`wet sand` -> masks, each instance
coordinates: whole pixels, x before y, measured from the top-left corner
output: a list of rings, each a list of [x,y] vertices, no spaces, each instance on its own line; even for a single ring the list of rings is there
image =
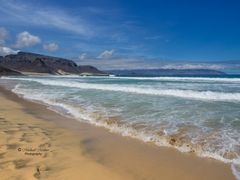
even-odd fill
[[[178,179],[195,179],[228,180],[235,179],[231,171],[230,165],[212,159],[196,157],[193,153],[182,153],[172,148],[158,147],[150,143],[146,143],[127,137],[123,137],[117,134],[114,134],[103,128],[97,127],[62,116],[50,110],[48,110],[46,106],[24,100],[4,88],[0,88],[0,175],[1,179],[82,179],[132,179],[141,180]]]

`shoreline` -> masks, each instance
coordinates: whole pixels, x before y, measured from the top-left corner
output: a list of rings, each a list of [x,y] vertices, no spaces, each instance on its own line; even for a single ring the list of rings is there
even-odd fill
[[[166,179],[235,179],[231,171],[230,164],[226,164],[212,159],[196,157],[194,154],[182,153],[172,148],[162,147],[158,147],[150,143],[145,143],[138,140],[111,133],[104,128],[98,127],[69,118],[60,115],[48,109],[43,105],[28,101],[19,97],[8,90],[4,90],[1,86],[0,90],[1,94],[7,99],[17,104],[23,108],[22,112],[40,120],[44,120],[45,123],[53,124],[56,129],[60,128],[70,133],[74,134],[75,139],[81,139],[81,149],[83,152],[83,156],[86,157],[95,163],[102,166],[115,175],[116,174],[125,179],[157,179],[161,178]],[[72,149],[77,150],[74,145]]]
[[[10,92],[1,88],[0,89],[0,136],[0,175],[1,179],[22,179],[26,180],[39,179],[77,179],[81,177],[84,179],[98,179],[102,180],[111,178],[117,180],[125,177],[107,169],[107,168],[84,155],[84,150],[81,137],[75,138],[76,136],[74,132],[67,130],[56,125],[55,123],[41,119],[38,115],[25,105],[23,101]],[[31,103],[32,107],[39,107]],[[95,174],[92,173],[93,170]]]

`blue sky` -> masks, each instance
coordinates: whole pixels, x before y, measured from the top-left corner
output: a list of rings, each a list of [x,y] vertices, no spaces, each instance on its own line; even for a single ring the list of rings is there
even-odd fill
[[[81,0],[77,1],[71,0],[62,1],[52,0],[50,2],[46,0],[0,0],[0,54],[3,55],[16,52],[17,50],[34,52],[68,58],[74,60],[80,64],[89,64],[94,65],[102,69],[124,69],[147,68],[210,68],[235,73],[240,71],[240,0],[207,0],[196,1],[184,0],[153,1],[125,0]]]

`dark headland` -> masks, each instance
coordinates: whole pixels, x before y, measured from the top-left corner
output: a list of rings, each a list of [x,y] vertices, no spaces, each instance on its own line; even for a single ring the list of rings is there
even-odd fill
[[[87,66],[81,66],[77,65],[74,61],[62,58],[54,57],[38,54],[26,52],[20,52],[17,54],[8,55],[4,57],[0,57],[0,75],[9,75],[30,74],[42,74],[63,75],[73,74],[82,75],[106,75],[106,73],[97,69],[96,67],[85,65]]]

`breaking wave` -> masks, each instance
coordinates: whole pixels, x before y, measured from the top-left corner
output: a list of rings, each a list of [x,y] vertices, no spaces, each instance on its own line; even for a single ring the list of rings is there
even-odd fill
[[[240,101],[240,93],[219,92],[209,91],[196,91],[192,90],[172,89],[164,89],[156,88],[148,86],[133,86],[129,85],[109,84],[101,84],[89,83],[79,82],[67,80],[64,81],[56,80],[34,79],[32,78],[9,78],[12,79],[27,81],[31,81],[40,83],[44,85],[57,86],[76,88],[82,89],[97,90],[107,91],[120,92],[128,93],[141,94],[147,95],[162,96],[170,96],[188,99],[192,99],[210,101]]]

